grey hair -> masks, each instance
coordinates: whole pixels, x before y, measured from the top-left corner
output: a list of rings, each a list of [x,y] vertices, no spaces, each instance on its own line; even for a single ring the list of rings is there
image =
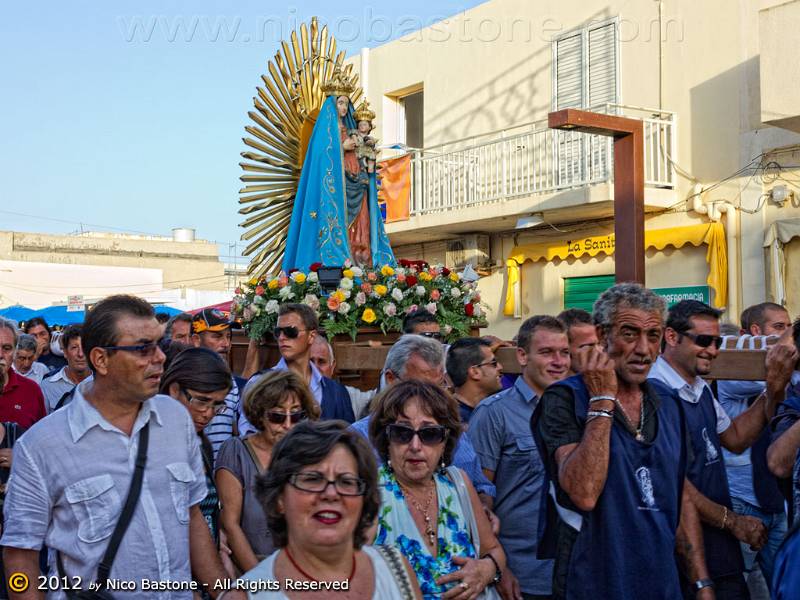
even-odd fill
[[[20,334],[17,341],[16,346],[16,350],[29,351],[36,352],[37,348],[37,343],[36,339],[33,335],[27,334]]]
[[[311,345],[318,344],[324,344],[328,351],[329,355],[329,359],[332,363],[335,358],[334,352],[332,347],[325,336],[321,335],[317,335]]]
[[[650,289],[632,281],[615,285],[603,292],[593,304],[593,323],[606,331],[610,329],[616,319],[617,313],[620,308],[638,309],[650,313],[657,313],[663,322],[665,318],[666,304],[664,300]]]
[[[390,371],[402,379],[405,375],[406,365],[412,355],[417,355],[429,365],[437,368],[444,364],[444,346],[436,339],[414,334],[403,334],[387,353],[383,372]]]
[[[20,333],[17,323],[14,321],[0,316],[0,329],[7,329],[11,331],[13,335],[13,343],[15,348],[16,348]]]

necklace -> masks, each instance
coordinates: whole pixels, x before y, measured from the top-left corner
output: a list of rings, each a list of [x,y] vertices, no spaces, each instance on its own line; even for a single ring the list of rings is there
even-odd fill
[[[303,575],[307,579],[315,582],[319,582],[319,580],[313,577],[304,571],[297,563],[292,556],[287,545],[284,550],[288,558],[297,571]],[[352,566],[350,574],[347,579],[348,583],[352,580],[355,574],[356,568],[356,562],[355,553],[353,553],[352,560]]]
[[[629,426],[629,427],[635,431],[635,440],[639,442],[644,442],[643,430],[645,411],[645,407],[643,397],[640,410],[640,416],[638,428],[634,428],[633,424],[627,413],[619,400],[615,397],[614,402],[620,410],[622,415]]]
[[[418,511],[423,515],[425,522],[425,534],[428,538],[429,545],[433,548],[435,548],[436,540],[436,530],[433,526],[432,520],[429,513],[429,510],[434,497],[435,485],[431,486],[424,508],[420,504],[413,495],[398,482],[398,484],[406,497],[407,497]]]

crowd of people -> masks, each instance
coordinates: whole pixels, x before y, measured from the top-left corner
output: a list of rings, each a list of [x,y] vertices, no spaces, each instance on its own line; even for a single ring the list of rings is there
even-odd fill
[[[477,600],[749,598],[754,579],[761,576],[776,599],[800,598],[800,326],[780,304],[762,303],[745,309],[738,324],[723,323],[721,312],[701,302],[685,299],[667,310],[663,299],[639,284],[624,283],[604,291],[590,313],[577,309],[525,319],[512,341],[472,336],[445,345],[438,321],[424,310],[406,316],[403,334],[389,349],[377,388],[365,390],[338,382],[336,356],[309,306],[283,303],[273,332],[281,359],[244,379],[230,369],[231,320],[215,308],[160,320],[148,302],[126,294],[106,298],[54,340],[46,322],[34,318],[23,325],[0,318],[0,485],[4,578],[0,598],[340,598]],[[711,381],[707,379],[725,341],[722,333],[774,337],[764,355],[764,381]],[[519,374],[505,373],[495,353],[515,346]]]

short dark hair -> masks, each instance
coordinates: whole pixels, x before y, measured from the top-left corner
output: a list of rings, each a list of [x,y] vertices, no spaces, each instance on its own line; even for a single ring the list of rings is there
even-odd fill
[[[669,309],[665,326],[670,328],[680,333],[685,333],[692,327],[691,318],[699,316],[707,316],[718,320],[722,314],[721,311],[697,300],[687,299],[679,302]]]
[[[537,315],[529,318],[525,321],[521,325],[517,335],[517,347],[521,348],[527,352],[530,348],[530,344],[537,329],[544,329],[560,333],[566,333],[566,328],[564,324],[556,318],[549,315]]]
[[[175,382],[182,388],[190,388],[195,391],[210,393],[224,389],[229,391],[232,386],[232,375],[228,366],[218,353],[205,348],[193,347],[183,350],[175,356],[161,378],[160,393],[169,394],[169,387]]]
[[[415,380],[404,380],[390,386],[375,398],[369,428],[370,440],[384,462],[389,459],[389,442],[386,430],[387,426],[396,422],[408,403],[415,399],[419,402],[421,410],[430,416],[447,429],[448,433],[442,457],[442,461],[447,465],[451,464],[456,445],[462,429],[457,403],[448,393],[438,386]]]
[[[414,330],[417,325],[427,323],[438,323],[437,318],[425,309],[419,309],[408,314],[403,321],[403,333],[414,333]]]
[[[24,332],[29,333],[32,328],[40,325],[45,327],[49,334],[52,332],[51,328],[43,317],[33,317],[26,321],[24,327]]]
[[[360,548],[366,541],[366,533],[377,516],[380,505],[377,468],[373,450],[361,435],[348,429],[348,425],[345,421],[330,420],[320,422],[304,421],[292,428],[274,447],[268,469],[255,478],[255,492],[265,512],[269,529],[276,547],[283,548],[288,544],[288,528],[285,516],[279,509],[278,501],[291,476],[307,466],[316,464],[325,459],[337,445],[344,445],[356,458],[357,476],[365,482],[365,491],[362,512],[353,534],[355,548]]]
[[[792,337],[796,348],[800,351],[800,316],[794,322],[792,328]]]
[[[278,312],[278,317],[290,314],[298,314],[307,330],[311,331],[319,329],[319,323],[318,318],[314,310],[308,305],[300,303],[289,303],[280,305]]]
[[[147,301],[135,296],[121,294],[107,297],[99,302],[87,312],[83,325],[82,345],[90,367],[94,373],[95,369],[90,356],[91,352],[95,347],[103,347],[116,345],[119,335],[117,328],[117,321],[126,316],[141,318],[154,318],[155,314],[153,308]]]
[[[570,308],[561,312],[556,318],[564,324],[568,333],[569,328],[575,325],[593,325],[592,315],[586,310],[578,308]]]
[[[249,422],[260,431],[264,431],[264,421],[266,413],[280,404],[289,393],[294,393],[300,402],[302,410],[305,411],[308,419],[317,420],[320,415],[320,408],[306,383],[293,371],[286,369],[268,371],[246,386],[243,396],[242,409]]]
[[[78,339],[82,338],[82,330],[83,328],[81,324],[73,324],[66,327],[63,331],[59,339],[62,350],[66,350],[74,339]]]
[[[192,322],[193,318],[191,314],[184,312],[176,315],[170,318],[165,329],[165,337],[171,338],[172,334],[173,327],[176,322],[184,322],[190,325],[190,334],[192,331]]]
[[[170,317],[169,313],[163,312],[156,312],[155,317],[159,324],[164,324],[169,322],[171,317]]]
[[[467,337],[458,340],[451,345],[448,350],[446,360],[446,370],[449,377],[455,387],[458,388],[464,385],[467,380],[467,375],[469,368],[482,362],[483,356],[480,348],[483,347],[491,348],[491,343],[483,338]]]
[[[786,308],[779,304],[771,302],[763,302],[746,308],[741,314],[741,327],[747,334],[753,324],[758,325],[762,330],[766,320],[766,314],[768,310],[788,312]]]

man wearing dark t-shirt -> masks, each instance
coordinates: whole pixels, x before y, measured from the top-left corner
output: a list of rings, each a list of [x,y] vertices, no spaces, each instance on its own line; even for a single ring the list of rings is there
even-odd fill
[[[25,323],[25,333],[32,335],[36,338],[39,351],[39,355],[36,361],[48,366],[48,372],[63,368],[67,363],[65,358],[56,354],[51,351],[51,331],[49,326],[43,318],[39,317],[33,317]]]

